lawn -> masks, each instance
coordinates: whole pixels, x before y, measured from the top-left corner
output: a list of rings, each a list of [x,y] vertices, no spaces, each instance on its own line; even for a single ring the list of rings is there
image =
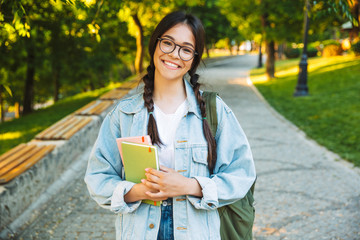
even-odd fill
[[[34,138],[36,134],[40,132],[66,116],[80,108],[93,100],[97,99],[101,95],[114,88],[121,86],[120,82],[115,84],[111,84],[107,87],[75,95],[59,101],[51,106],[43,109],[38,110],[26,116],[6,122],[0,124],[0,155],[5,152],[21,143],[27,142]]]
[[[303,97],[293,97],[294,90],[297,84],[299,59],[291,60],[278,61],[276,65],[276,79],[267,81],[264,74],[265,69],[253,69],[251,72],[251,78],[254,84],[267,100],[277,111],[304,131],[308,136],[335,153],[339,154],[343,158],[353,163],[357,166],[360,166],[360,63],[360,57],[346,56],[340,56],[328,58],[317,58],[309,59],[308,64],[308,78],[309,96]]]

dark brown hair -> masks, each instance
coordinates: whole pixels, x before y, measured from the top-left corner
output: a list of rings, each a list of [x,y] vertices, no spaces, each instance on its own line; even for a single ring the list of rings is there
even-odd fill
[[[145,83],[143,96],[145,106],[150,113],[154,111],[153,93],[154,87],[154,77],[155,67],[153,59],[158,40],[164,33],[176,25],[180,23],[186,24],[191,30],[195,39],[195,50],[198,54],[194,58],[191,68],[188,72],[190,78],[190,82],[192,86],[200,108],[202,118],[204,135],[208,144],[208,166],[210,173],[212,173],[216,162],[216,144],[215,139],[211,132],[210,127],[206,119],[206,114],[205,103],[199,91],[200,85],[199,81],[199,75],[195,73],[200,63],[204,48],[205,34],[203,26],[200,20],[196,17],[190,14],[187,14],[183,12],[173,12],[164,17],[157,26],[152,35],[149,44],[150,63],[147,69],[147,74],[143,77],[144,85]],[[156,122],[153,114],[149,115],[148,129],[148,133],[150,136],[153,144],[161,145],[162,143],[157,128]]]

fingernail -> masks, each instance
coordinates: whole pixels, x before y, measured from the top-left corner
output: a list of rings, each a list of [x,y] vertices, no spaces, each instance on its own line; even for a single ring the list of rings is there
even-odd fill
[[[141,182],[144,183],[146,181],[143,179],[141,179]]]
[[[149,168],[146,168],[145,171],[148,172],[149,170]]]

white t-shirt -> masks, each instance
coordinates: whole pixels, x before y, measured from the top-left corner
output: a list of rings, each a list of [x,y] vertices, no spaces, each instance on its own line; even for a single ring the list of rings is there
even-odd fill
[[[178,108],[175,113],[171,114],[165,114],[158,106],[154,105],[154,116],[156,120],[157,127],[160,139],[163,144],[158,148],[159,164],[169,168],[175,168],[174,155],[174,143],[176,131],[182,117],[186,114],[187,110],[186,99]]]

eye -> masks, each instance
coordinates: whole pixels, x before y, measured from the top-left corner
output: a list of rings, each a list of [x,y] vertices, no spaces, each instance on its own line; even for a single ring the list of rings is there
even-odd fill
[[[173,46],[173,43],[171,41],[167,40],[162,40],[162,44],[165,46],[169,47]]]
[[[193,50],[191,48],[183,47],[182,48],[182,52],[183,50],[184,54],[189,54],[189,55],[193,54]]]

